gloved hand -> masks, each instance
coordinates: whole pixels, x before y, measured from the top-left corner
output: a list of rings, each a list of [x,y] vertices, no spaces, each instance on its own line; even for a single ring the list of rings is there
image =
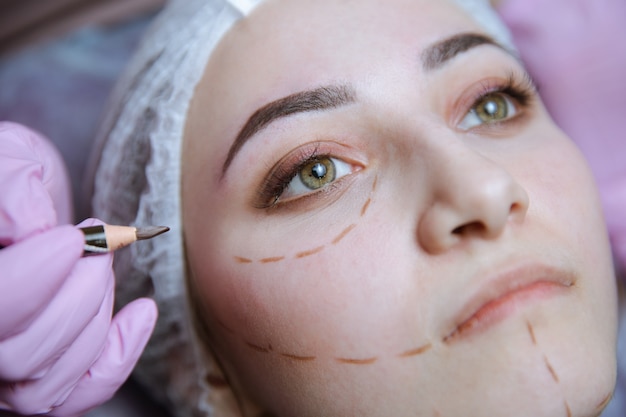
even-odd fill
[[[81,257],[84,243],[82,232],[72,225],[57,226],[59,220],[67,222],[71,218],[67,177],[58,154],[46,140],[36,133],[14,123],[0,123],[0,248],[0,311],[0,408],[24,415],[43,414],[54,416],[78,416],[109,399],[127,378],[147,342],[155,324],[157,314],[154,302],[148,299],[139,299],[129,304],[112,318],[114,283],[111,254]],[[87,220],[81,225],[93,225],[97,220]]]
[[[626,38],[626,0],[500,0],[500,13],[512,31],[515,42],[527,67],[539,85],[539,91],[546,106],[556,122],[580,147],[590,164],[598,184],[616,259],[626,274],[626,176],[626,143],[623,138],[626,125],[624,118],[626,114],[626,85],[623,81],[623,75],[626,71],[626,50],[620,41]]]

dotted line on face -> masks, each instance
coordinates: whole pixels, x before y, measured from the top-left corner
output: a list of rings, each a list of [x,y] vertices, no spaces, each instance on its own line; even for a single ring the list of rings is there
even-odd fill
[[[235,256],[233,258],[236,263],[243,264],[251,264],[255,263],[266,264],[273,264],[281,262],[288,259],[303,259],[320,253],[328,247],[330,246],[339,244],[344,238],[356,229],[357,225],[358,224],[354,223],[348,226],[339,233],[336,237],[332,239],[330,244],[320,246],[307,250],[296,253],[294,256],[276,256],[264,258],[256,260],[247,257]],[[378,177],[375,177],[370,194],[368,198],[361,208],[360,213],[360,217],[363,218],[367,213],[372,203],[373,195],[377,189]]]
[[[243,340],[246,347],[255,352],[261,354],[275,354],[283,358],[297,362],[313,362],[318,360],[318,356],[297,354],[290,352],[276,352],[271,345],[263,346]],[[333,358],[335,362],[346,365],[373,365],[384,357],[382,356],[377,356],[361,358],[347,357],[337,357]],[[424,354],[431,350],[433,346],[431,343],[430,343],[393,355],[394,358],[404,359],[416,357]]]
[[[543,361],[544,359],[544,364],[551,378],[555,383],[555,384],[560,385],[560,380],[559,376],[550,361],[546,354],[542,350]],[[532,343],[536,347],[541,350],[537,341],[536,334],[532,325],[529,320],[526,323],[528,332]],[[566,417],[572,417],[572,412],[568,402],[566,398],[563,399],[565,413]]]
[[[272,264],[281,262],[288,259],[301,259],[318,254],[330,246],[338,244],[357,228],[357,223],[353,223],[348,226],[332,239],[329,244],[320,246],[307,250],[299,252],[292,257],[286,256],[278,256],[263,258],[256,260],[240,256],[235,256],[234,259],[238,264],[251,264],[255,263],[266,264]],[[297,362],[311,362],[316,361],[319,357],[312,355],[301,355],[290,352],[275,352],[270,344],[265,346],[250,342],[242,339],[244,345],[253,351],[260,354],[276,354],[283,358]],[[381,356],[362,358],[338,357],[333,359],[338,363],[348,365],[372,365],[380,360]],[[393,356],[402,359],[416,357],[424,354],[431,350],[433,346],[431,342],[417,347],[403,351]],[[370,194],[360,210],[360,218],[365,217],[371,207],[378,183],[378,177],[374,177]],[[226,330],[229,334],[234,335],[234,331],[218,320],[218,324]]]

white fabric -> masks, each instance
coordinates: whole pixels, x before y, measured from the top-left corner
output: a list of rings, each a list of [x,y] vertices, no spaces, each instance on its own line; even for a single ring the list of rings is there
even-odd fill
[[[115,90],[109,113],[100,132],[101,151],[94,183],[93,207],[95,216],[113,224],[166,225],[172,229],[169,233],[116,254],[117,304],[122,305],[139,296],[151,296],[158,302],[160,315],[154,335],[135,371],[135,376],[158,399],[163,400],[176,417],[238,416],[230,390],[213,389],[206,383],[207,375],[219,375],[219,370],[210,356],[205,356],[193,332],[186,298],[184,257],[180,214],[180,167],[181,142],[188,106],[211,52],[226,31],[262,0],[176,0],[171,3],[154,22],[131,65]],[[510,46],[510,36],[491,9],[487,0],[454,0],[467,10],[501,43]]]

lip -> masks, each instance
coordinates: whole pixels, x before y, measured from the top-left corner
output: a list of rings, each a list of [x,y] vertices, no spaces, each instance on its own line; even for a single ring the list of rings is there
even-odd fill
[[[487,279],[469,299],[454,317],[451,331],[443,339],[444,343],[450,344],[482,333],[515,313],[528,304],[556,296],[564,293],[575,284],[575,278],[573,274],[558,268],[541,264],[530,264],[506,270]]]

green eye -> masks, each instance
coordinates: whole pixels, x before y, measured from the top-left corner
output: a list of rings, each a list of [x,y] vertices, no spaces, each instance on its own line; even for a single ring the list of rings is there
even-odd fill
[[[481,97],[472,107],[460,123],[459,126],[461,129],[468,130],[477,126],[501,122],[511,118],[517,114],[517,110],[516,106],[508,96],[499,92],[494,92]]]
[[[304,186],[311,190],[317,190],[331,183],[335,180],[336,176],[335,164],[330,157],[321,157],[311,161],[300,168],[298,175]]]
[[[488,123],[503,120],[508,117],[509,111],[507,100],[500,94],[490,94],[478,102],[474,107],[477,117],[484,122]]]

